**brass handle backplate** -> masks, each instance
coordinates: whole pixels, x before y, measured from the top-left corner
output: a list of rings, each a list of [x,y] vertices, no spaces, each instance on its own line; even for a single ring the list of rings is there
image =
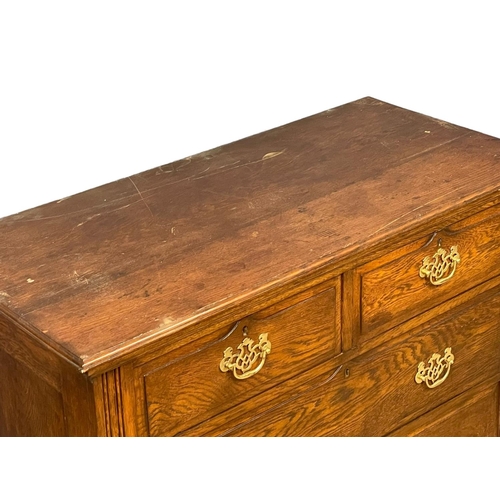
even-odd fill
[[[457,266],[460,261],[460,257],[457,246],[451,246],[449,253],[443,248],[439,248],[435,254],[431,257],[425,257],[420,268],[419,276],[423,278],[427,278],[432,285],[440,285],[448,281],[454,276]]]
[[[419,384],[423,382],[430,388],[434,388],[442,384],[448,376],[455,359],[450,347],[447,347],[444,352],[444,357],[436,353],[433,354],[427,363],[427,367],[424,362],[420,362],[417,369],[417,373],[414,380]]]
[[[258,344],[254,344],[254,341],[247,337],[243,341],[237,348],[238,352],[234,353],[231,347],[226,348],[223,355],[223,358],[220,363],[220,370],[223,372],[232,371],[235,378],[240,379],[246,379],[254,375],[260,371],[264,365],[267,356],[271,351],[271,342],[267,340],[268,334],[260,334]]]

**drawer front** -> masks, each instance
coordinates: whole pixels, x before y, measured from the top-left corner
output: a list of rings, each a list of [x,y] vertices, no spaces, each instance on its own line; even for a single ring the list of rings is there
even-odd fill
[[[147,433],[151,435],[173,435],[248,399],[336,355],[341,353],[340,326],[340,278],[328,282],[243,319],[231,326],[197,342],[152,361],[140,368],[144,383],[145,402]]]
[[[371,338],[495,276],[500,274],[500,207],[493,207],[389,254],[358,269],[356,273],[359,280],[359,288],[361,308],[360,341]]]
[[[477,390],[473,389],[428,413],[394,432],[391,436],[408,437],[412,436],[431,437],[495,437],[499,435],[499,402],[498,395],[499,383],[495,382]]]
[[[314,436],[328,435],[347,436],[378,436],[385,435],[481,383],[500,376],[500,289],[496,288],[477,298],[473,304],[469,303],[446,313],[413,332],[404,340],[394,340],[346,364],[333,376],[314,388],[256,417],[251,421],[219,432],[225,435],[246,436]],[[258,408],[258,400],[252,406]]]

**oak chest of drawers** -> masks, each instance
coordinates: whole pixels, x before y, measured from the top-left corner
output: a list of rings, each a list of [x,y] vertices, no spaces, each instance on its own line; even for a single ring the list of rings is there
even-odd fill
[[[373,99],[365,98],[264,133],[0,220],[0,435],[209,436],[408,436],[417,435],[496,436],[499,432],[500,335],[500,140]]]

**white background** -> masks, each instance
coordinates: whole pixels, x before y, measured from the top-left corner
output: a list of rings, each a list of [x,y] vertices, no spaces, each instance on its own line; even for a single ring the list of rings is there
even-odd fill
[[[45,1],[0,0],[0,216],[10,214],[176,160],[368,95],[448,121],[500,137],[499,20],[494,1],[347,1],[337,2],[179,1]],[[431,441],[420,445],[397,441],[330,440],[264,441],[217,440],[203,443],[203,448],[166,440],[147,446],[140,439],[118,449],[104,441],[64,440],[32,448],[26,440],[22,446],[3,441],[1,457],[11,468],[2,467],[2,492],[10,478],[16,488],[31,488],[41,498],[40,484],[53,495],[66,490],[79,499],[78,490],[93,498],[103,485],[127,497],[139,464],[146,475],[151,464],[156,481],[138,481],[138,493],[153,484],[163,490],[161,497],[194,498],[188,493],[199,487],[203,499],[210,485],[213,495],[235,498],[302,497],[329,491],[334,498],[344,489],[378,498],[374,491],[396,489],[398,499],[438,495],[454,498],[453,489],[472,497],[489,497],[481,488],[496,479],[488,442]],[[42,483],[31,479],[36,469]],[[32,470],[24,470],[29,457]],[[435,489],[424,486],[431,479]]]

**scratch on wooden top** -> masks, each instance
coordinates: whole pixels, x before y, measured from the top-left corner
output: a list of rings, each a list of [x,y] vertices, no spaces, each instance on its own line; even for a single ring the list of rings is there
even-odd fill
[[[148,204],[146,202],[141,192],[134,181],[129,177],[128,178],[133,185],[140,197],[146,207],[150,213],[152,217],[154,217],[153,213],[150,208]]]

